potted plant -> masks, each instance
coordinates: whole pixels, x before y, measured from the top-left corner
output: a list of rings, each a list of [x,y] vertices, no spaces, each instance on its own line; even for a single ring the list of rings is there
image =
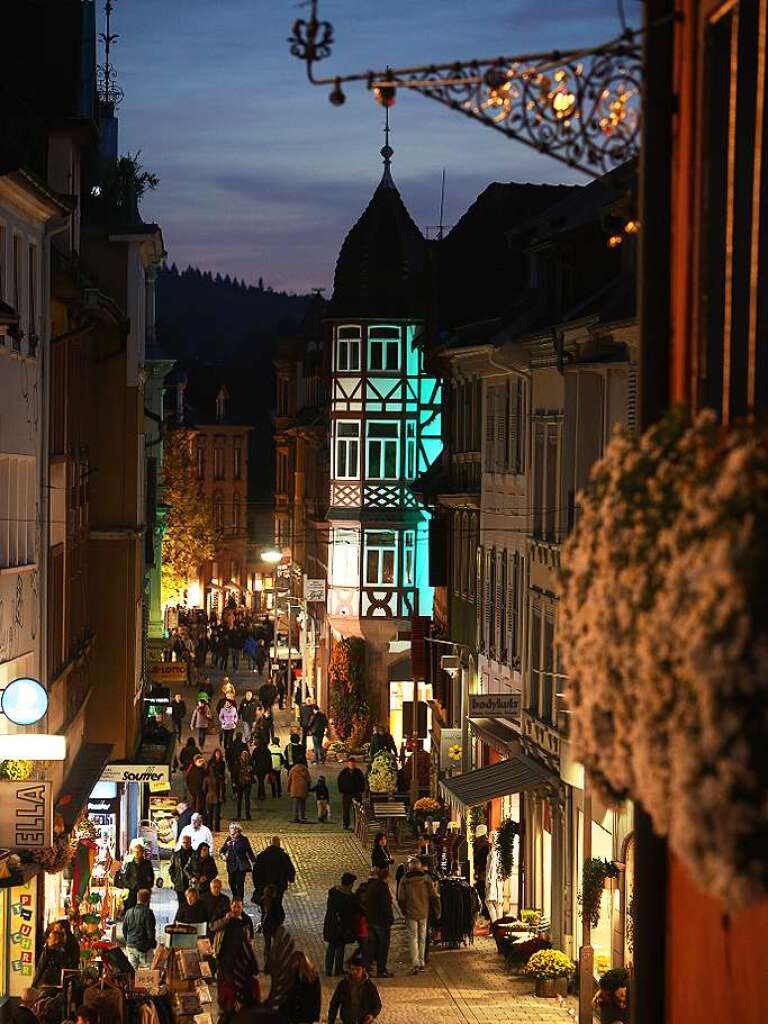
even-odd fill
[[[581,905],[582,920],[589,923],[593,928],[599,924],[601,899],[606,879],[615,879],[618,874],[617,868],[609,861],[599,858],[590,858],[584,862],[582,877],[582,888],[578,898]]]
[[[550,949],[542,949],[532,955],[524,967],[522,974],[535,979],[535,996],[542,998],[553,998],[567,995],[568,981],[574,972],[575,965],[562,951]]]
[[[601,1024],[613,1024],[617,1022],[629,1020],[629,971],[624,968],[614,968],[606,971],[599,979],[598,988],[593,1001],[594,1005],[598,1010]]]
[[[372,797],[377,794],[387,797],[397,789],[397,765],[394,756],[388,751],[380,751],[372,761],[368,777],[368,786]]]
[[[426,822],[441,814],[442,808],[439,802],[435,799],[431,797],[423,797],[414,802],[411,812],[411,821],[415,829],[417,834],[423,831]]]
[[[541,920],[541,913],[534,909],[523,909],[520,913],[520,920],[527,926],[529,930],[535,932]]]
[[[519,832],[519,824],[511,819],[507,819],[498,828],[496,834],[496,849],[499,856],[500,874],[503,879],[508,879],[511,875],[514,863],[514,840]]]
[[[328,746],[328,752],[335,756],[337,761],[340,763],[344,761],[346,754],[346,746],[342,740],[333,740]]]

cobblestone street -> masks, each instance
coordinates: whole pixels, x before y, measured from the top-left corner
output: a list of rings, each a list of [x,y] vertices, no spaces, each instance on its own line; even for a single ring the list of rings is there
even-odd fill
[[[531,983],[511,977],[490,938],[476,938],[474,946],[458,950],[432,951],[425,973],[410,977],[404,924],[396,908],[389,967],[397,977],[377,981],[383,1001],[382,1024],[409,1024],[416,1020],[454,1024],[562,1024],[570,1019],[575,1005],[570,999],[567,1004],[535,998]],[[353,834],[342,829],[335,778],[340,766],[330,764],[317,768],[310,766],[313,781],[320,773],[327,775],[331,792],[331,823],[319,824],[313,820],[313,803],[308,800],[308,825],[291,824],[290,801],[285,797],[256,802],[252,821],[242,823],[257,854],[277,834],[296,866],[297,880],[285,897],[286,925],[299,948],[305,951],[322,971],[325,948],[322,935],[327,890],[339,881],[342,871],[351,870],[361,881],[368,875],[370,856]],[[170,919],[175,910],[175,896],[167,889],[155,895],[153,905],[160,918]],[[246,673],[229,673],[240,698],[247,686],[258,687],[260,677]],[[288,742],[289,712],[276,712],[282,743]],[[323,978],[323,1016],[335,981]],[[229,788],[222,823],[224,827],[232,818],[234,809]],[[208,669],[207,673],[217,685],[223,673]],[[215,736],[209,736],[205,752],[209,754],[217,742]],[[260,935],[256,940],[258,960],[264,961]],[[174,776],[175,792],[182,793],[181,776]],[[185,688],[182,692],[189,706],[194,691]],[[257,920],[254,906],[247,902],[246,909]],[[216,853],[225,835],[216,835]],[[220,862],[221,874],[226,882],[226,875]]]

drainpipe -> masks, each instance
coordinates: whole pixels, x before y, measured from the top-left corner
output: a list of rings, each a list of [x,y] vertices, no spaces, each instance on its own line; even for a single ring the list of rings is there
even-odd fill
[[[578,970],[579,984],[579,1001],[578,1018],[579,1024],[593,1024],[593,1012],[592,1003],[593,993],[594,951],[591,945],[591,928],[589,920],[582,915],[582,944],[579,950]],[[584,830],[583,845],[583,864],[591,858],[592,815],[590,786],[588,774],[585,772],[583,806],[583,826]]]

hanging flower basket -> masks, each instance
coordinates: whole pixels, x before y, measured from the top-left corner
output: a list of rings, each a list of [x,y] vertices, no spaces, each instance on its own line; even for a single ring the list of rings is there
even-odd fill
[[[720,427],[708,411],[691,424],[676,410],[640,438],[619,433],[593,471],[588,491],[579,497],[580,518],[563,551],[562,646],[575,751],[605,799],[614,802],[631,797],[644,805],[657,832],[668,836],[671,848],[701,885],[736,910],[768,897],[768,834],[765,829],[765,794],[768,789],[768,761],[765,756],[765,681],[768,676],[768,615],[765,582],[768,577],[768,439],[752,429]]]

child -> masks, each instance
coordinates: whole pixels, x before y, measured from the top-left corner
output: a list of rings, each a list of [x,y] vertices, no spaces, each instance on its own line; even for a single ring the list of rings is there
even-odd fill
[[[329,808],[330,796],[326,781],[325,776],[319,775],[315,785],[310,787],[310,791],[316,794],[318,822],[327,822],[329,819]]]

